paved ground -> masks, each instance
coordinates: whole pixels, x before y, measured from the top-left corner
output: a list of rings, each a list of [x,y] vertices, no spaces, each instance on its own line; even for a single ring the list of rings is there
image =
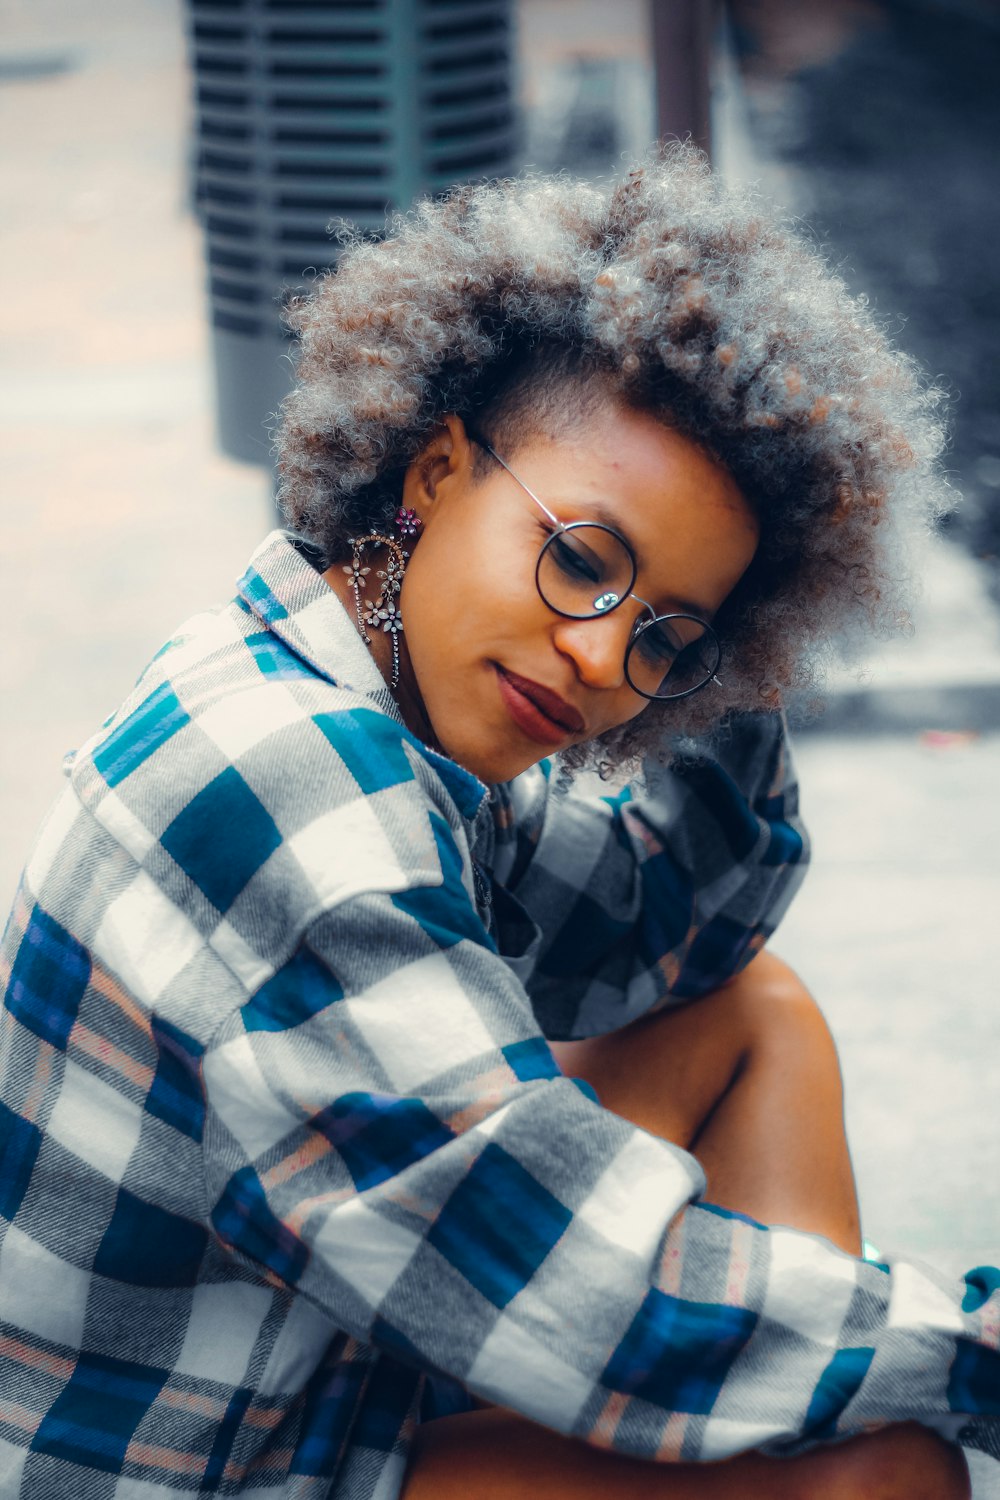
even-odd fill
[[[1,410],[12,429],[2,456],[2,595],[9,630],[0,665],[5,730],[0,738],[0,797],[3,809],[0,890],[8,897],[33,826],[57,787],[61,753],[87,735],[127,691],[140,666],[180,619],[212,598],[227,596],[246,555],[268,524],[268,487],[260,470],[229,463],[216,455],[201,290],[200,241],[184,205],[186,82],[178,5],[151,0],[107,0],[99,9],[46,0],[15,7],[7,1],[0,12],[7,76],[0,85],[0,116],[5,141],[19,143],[0,162],[0,199],[4,203]],[[63,56],[68,71],[18,79],[12,64],[57,62]]]
[[[13,428],[2,457],[0,592],[7,621],[0,671],[4,731],[0,739],[0,905],[12,891],[32,829],[57,788],[60,754],[89,734],[127,690],[139,667],[181,617],[229,590],[246,554],[269,523],[268,486],[260,471],[223,461],[214,450],[197,232],[184,209],[185,74],[176,0],[104,0],[98,9],[59,0],[0,0],[0,130],[19,147],[0,158],[0,200],[5,204],[0,410]],[[914,640],[882,654],[865,685],[842,681],[825,725],[802,736],[800,758],[806,808],[815,836],[817,865],[778,943],[821,996],[842,1047],[866,1228],[885,1247],[903,1248],[956,1270],[1000,1256],[997,1006],[1000,895],[995,788],[1000,776],[1000,728],[995,711],[1000,669],[997,624],[973,562],[939,542],[927,564],[927,599]],[[1000,1493],[984,1470],[976,1479],[979,1498]]]
[[[805,806],[814,841],[815,869],[775,945],[808,979],[823,1002],[840,1043],[847,1078],[849,1114],[867,1232],[883,1248],[905,1248],[956,1271],[997,1257],[1000,1142],[995,1110],[1000,1084],[996,1039],[996,974],[1000,951],[995,921],[1000,894],[995,832],[983,814],[995,801],[1000,735],[948,744],[901,736],[846,739],[811,736],[798,747]]]

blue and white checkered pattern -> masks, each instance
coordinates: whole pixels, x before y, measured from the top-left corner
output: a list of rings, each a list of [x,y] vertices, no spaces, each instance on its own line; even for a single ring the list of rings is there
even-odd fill
[[[588,1441],[646,1457],[714,1459],[763,1442],[782,1446],[913,1415],[989,1447],[1000,1408],[1000,1276],[983,1268],[957,1290],[912,1265],[868,1266],[803,1233],[761,1227],[699,1201],[704,1179],[694,1159],[613,1116],[556,1068],[546,1040],[611,1030],[656,1006],[699,995],[736,970],[768,936],[797,884],[804,856],[793,782],[777,719],[745,720],[721,749],[655,774],[643,796],[559,795],[541,768],[493,792],[411,736],[338,601],[303,556],[277,534],[257,554],[233,605],[193,621],[157,657],[124,707],[79,754],[31,858],[3,943],[0,1025],[0,1493],[8,1500],[150,1500],[180,1493],[392,1500],[415,1423],[476,1393]]]

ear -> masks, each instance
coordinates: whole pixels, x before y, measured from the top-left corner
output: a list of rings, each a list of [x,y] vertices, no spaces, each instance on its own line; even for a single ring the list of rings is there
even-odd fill
[[[435,432],[408,467],[403,482],[403,505],[415,511],[425,525],[436,503],[457,486],[468,481],[472,468],[471,444],[461,418],[454,414],[447,414]]]

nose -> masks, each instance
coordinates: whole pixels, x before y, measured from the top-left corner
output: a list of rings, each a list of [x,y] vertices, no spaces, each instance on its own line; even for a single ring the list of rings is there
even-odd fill
[[[617,689],[626,683],[624,667],[626,651],[634,624],[633,613],[626,605],[608,615],[581,619],[560,618],[553,634],[558,651],[570,659],[579,678],[586,686],[599,689]]]

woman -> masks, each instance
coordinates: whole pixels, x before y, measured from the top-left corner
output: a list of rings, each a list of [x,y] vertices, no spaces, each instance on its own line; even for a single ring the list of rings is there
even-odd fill
[[[615,191],[544,179],[469,190],[418,210],[385,243],[349,246],[337,275],[292,311],[304,352],[279,437],[283,500],[298,537],[275,533],[257,553],[231,605],[191,621],[155,659],[124,706],[81,751],[30,861],[5,940],[0,1379],[4,1496],[398,1496],[962,1496],[968,1489],[960,1453],[935,1434],[990,1447],[1000,1388],[997,1273],[982,1268],[957,1289],[919,1268],[862,1261],[833,1043],[801,982],[762,948],[799,881],[804,847],[780,710],[837,630],[895,619],[900,522],[937,502],[934,400],[812,253],[678,151],[635,172]],[[637,769],[643,785],[599,798],[572,781],[585,766]]]

